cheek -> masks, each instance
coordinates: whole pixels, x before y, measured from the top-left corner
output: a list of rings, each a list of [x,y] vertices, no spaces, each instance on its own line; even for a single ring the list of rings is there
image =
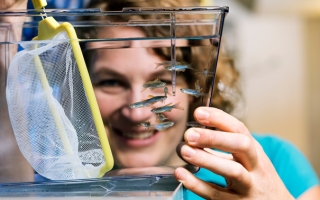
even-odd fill
[[[98,90],[95,90],[95,93],[100,113],[104,121],[108,118],[109,118],[111,114],[115,112],[120,106],[121,103],[118,98],[117,98],[113,95],[107,95],[104,93]],[[113,103],[110,103],[111,102]]]

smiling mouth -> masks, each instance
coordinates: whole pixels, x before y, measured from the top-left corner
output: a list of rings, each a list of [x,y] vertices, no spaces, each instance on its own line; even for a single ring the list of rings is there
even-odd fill
[[[156,132],[156,130],[147,130],[144,132],[124,132],[117,129],[113,129],[114,132],[119,135],[126,138],[131,139],[146,139],[152,137]]]

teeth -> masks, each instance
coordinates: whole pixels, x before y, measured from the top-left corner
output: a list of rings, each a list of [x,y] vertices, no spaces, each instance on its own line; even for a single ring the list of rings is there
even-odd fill
[[[123,133],[123,135],[129,138],[136,139],[143,139],[151,137],[153,134],[153,132],[144,132],[142,133]]]

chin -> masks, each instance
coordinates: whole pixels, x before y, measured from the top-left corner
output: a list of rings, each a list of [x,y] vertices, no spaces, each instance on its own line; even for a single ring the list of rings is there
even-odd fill
[[[117,168],[133,168],[150,167],[157,166],[159,165],[158,162],[150,162],[150,159],[149,161],[141,160],[143,161],[139,160],[135,160],[131,158],[130,160],[132,161],[128,162],[127,162],[128,160],[122,162],[117,160],[115,164]]]

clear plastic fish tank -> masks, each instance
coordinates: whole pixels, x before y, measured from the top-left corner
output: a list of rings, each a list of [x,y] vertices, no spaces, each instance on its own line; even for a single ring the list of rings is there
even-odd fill
[[[73,196],[84,197],[90,196],[122,199],[128,197],[140,199],[183,199],[182,185],[173,178],[173,169],[181,164],[166,166],[155,166],[155,168],[135,168],[135,164],[128,163],[122,152],[127,146],[139,148],[152,144],[161,137],[161,133],[170,134],[170,130],[175,130],[181,131],[181,135],[175,139],[164,140],[168,146],[164,146],[157,151],[163,151],[177,140],[182,141],[182,134],[189,127],[203,127],[193,119],[193,111],[200,106],[213,106],[212,98],[216,87],[215,79],[220,46],[225,16],[229,12],[229,7],[181,7],[159,8],[134,8],[124,8],[120,11],[103,11],[99,9],[58,9],[41,11],[37,10],[22,10],[0,11],[0,17],[14,17],[13,24],[0,22],[0,29],[3,35],[0,41],[3,70],[6,76],[12,57],[11,51],[19,51],[23,45],[32,43],[32,38],[37,35],[38,22],[45,17],[53,17],[59,22],[67,21],[74,27],[96,95],[102,117],[107,129],[110,144],[117,168],[108,172],[106,176],[101,178],[69,180],[44,180],[33,182],[21,183],[13,182],[0,185],[0,197],[69,197]],[[195,173],[199,168],[187,163],[186,168]],[[22,28],[22,38],[14,36]],[[117,143],[118,139],[111,135],[117,135],[125,143]],[[104,108],[103,101],[108,108]],[[133,169],[126,167],[133,165]],[[25,17],[24,21],[18,20]]]

